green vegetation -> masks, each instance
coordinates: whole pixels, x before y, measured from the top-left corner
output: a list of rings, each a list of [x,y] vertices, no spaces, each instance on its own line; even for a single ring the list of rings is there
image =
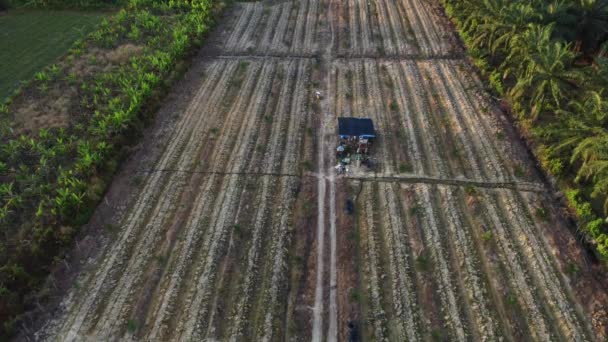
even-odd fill
[[[50,268],[72,242],[80,226],[87,221],[105,191],[107,182],[117,168],[118,162],[126,155],[126,147],[135,140],[146,119],[146,114],[151,112],[175,77],[184,67],[184,62],[201,42],[212,21],[212,15],[222,7],[221,1],[214,5],[211,0],[175,1],[132,0],[111,18],[102,20],[98,27],[83,40],[77,41],[66,56],[54,65],[39,72],[34,79],[0,107],[0,230],[3,236],[0,242],[0,320],[3,324],[0,331],[0,340],[13,333],[21,313],[34,305],[35,301],[42,299],[31,295],[32,291],[40,287]],[[66,98],[78,112],[70,114],[70,119],[66,126],[39,127],[25,131],[14,130],[15,113],[34,100],[44,102],[53,97],[51,91],[58,89],[75,94]]]
[[[28,11],[18,10],[12,11],[0,17],[0,61],[0,101],[10,95],[11,92],[18,88],[20,82],[28,80],[38,71],[50,64],[66,53],[75,40],[83,37],[89,32],[101,21],[102,17],[101,13],[88,13],[69,11]],[[47,76],[44,72],[35,78]]]
[[[581,228],[596,246],[599,255],[608,259],[608,232],[606,218],[608,212],[608,94],[605,90],[608,86],[608,0],[523,1],[443,0],[446,10],[455,22],[472,58],[496,94],[505,97],[524,132],[528,135],[535,151],[545,170],[557,178],[565,192],[574,213],[578,216]]]
[[[41,8],[64,9],[93,9],[106,8],[127,3],[129,0],[0,0],[0,8],[3,1],[7,7],[20,8]]]

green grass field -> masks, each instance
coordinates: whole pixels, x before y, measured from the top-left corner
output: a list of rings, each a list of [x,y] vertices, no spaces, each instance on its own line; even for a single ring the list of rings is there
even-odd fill
[[[16,10],[0,15],[0,100],[4,99],[16,89],[21,81],[25,81],[31,78],[37,71],[50,64],[65,53],[76,39],[82,37],[97,25],[104,15],[100,13],[65,11],[34,11]]]

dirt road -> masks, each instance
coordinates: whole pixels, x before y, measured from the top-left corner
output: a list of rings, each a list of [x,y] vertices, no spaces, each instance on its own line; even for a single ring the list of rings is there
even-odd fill
[[[37,338],[66,341],[95,340],[311,340],[315,341],[378,340],[588,340],[601,339],[607,321],[605,279],[586,259],[508,122],[490,100],[466,60],[446,19],[432,2],[417,0],[305,0],[237,3],[212,36],[193,67],[159,113],[161,120],[141,148],[118,176],[91,225],[103,231],[105,216],[115,221],[88,260],[80,260],[79,275],[53,316],[35,334]],[[346,175],[334,174],[337,116],[372,117],[379,135],[372,152],[379,165],[373,170],[356,169]],[[356,204],[352,215],[344,211],[347,198]]]

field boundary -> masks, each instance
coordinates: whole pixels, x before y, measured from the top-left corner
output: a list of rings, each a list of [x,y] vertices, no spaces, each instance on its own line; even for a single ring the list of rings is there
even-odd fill
[[[387,182],[399,182],[411,184],[432,184],[456,186],[468,186],[492,189],[503,189],[516,190],[526,192],[545,193],[549,192],[545,185],[541,183],[524,182],[516,181],[486,181],[458,178],[435,177],[416,174],[372,174],[368,175],[340,175],[336,176],[337,180],[341,178],[353,180]],[[191,170],[169,169],[149,169],[145,170],[137,170],[137,173],[180,173],[195,174],[218,175],[226,176],[235,175],[259,177],[271,176],[272,177],[285,177],[310,178],[330,180],[332,176],[322,175],[308,172],[303,174],[285,173],[251,172],[231,172],[213,171]]]

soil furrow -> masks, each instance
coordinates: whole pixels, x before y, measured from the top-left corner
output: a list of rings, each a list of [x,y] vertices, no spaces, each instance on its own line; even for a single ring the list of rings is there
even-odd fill
[[[235,49],[242,36],[243,32],[251,17],[253,13],[252,13],[251,9],[255,7],[255,3],[246,3],[241,5],[238,13],[239,18],[232,29],[230,37],[226,41],[224,47],[227,51],[231,51]]]
[[[377,226],[374,221],[374,208],[372,203],[371,184],[363,184],[363,200],[364,206],[362,211],[364,217],[360,219],[360,229],[362,244],[364,250],[365,274],[362,275],[369,280],[368,290],[371,301],[371,310],[365,318],[371,320],[373,327],[373,337],[378,341],[386,340],[386,322],[387,318],[382,304],[383,298],[383,292],[380,285],[381,277],[383,274],[383,269],[381,268],[378,247],[378,243],[375,232]]]
[[[258,27],[258,25],[262,16],[264,7],[262,3],[255,3],[253,8],[253,12],[249,21],[245,29],[241,35],[239,40],[233,50],[240,51],[247,51],[256,47],[253,38]]]
[[[390,24],[389,20],[386,17],[386,10],[384,4],[384,0],[374,0],[373,2],[375,6],[379,29],[382,37],[382,50],[383,54],[390,55],[395,55],[395,48],[393,44],[393,38],[391,33]]]
[[[151,255],[149,246],[155,246],[162,235],[157,231],[167,226],[166,222],[173,218],[173,214],[177,209],[176,205],[180,190],[186,187],[190,177],[177,177],[173,176],[166,187],[171,191],[164,193],[162,205],[151,217],[146,227],[146,234],[144,239],[136,249],[137,254],[131,258],[132,263],[128,267],[126,272],[132,276],[121,278],[121,281],[113,292],[117,296],[109,298],[110,307],[105,309],[104,314],[100,319],[101,325],[98,331],[102,331],[106,334],[112,334],[118,328],[113,323],[110,327],[109,322],[116,322],[116,317],[121,317],[125,314],[125,310],[128,306],[124,303],[130,298],[131,288],[137,281],[139,277],[147,267],[143,266],[150,260]],[[179,168],[191,169],[198,157],[207,131],[199,127],[196,131],[196,137],[191,144],[187,146],[178,165]]]
[[[501,218],[498,214],[497,207],[492,196],[489,196],[483,205],[484,211],[487,215],[493,228],[492,233],[496,237],[499,248],[499,253],[508,272],[508,278],[513,287],[517,292],[517,296],[518,300],[525,309],[527,314],[526,319],[531,332],[534,338],[538,340],[553,340],[553,334],[549,331],[548,322],[541,309],[534,291],[531,287],[529,278],[522,265],[521,256],[517,252],[513,250],[510,237]]]
[[[344,6],[348,6],[348,12],[349,14],[347,18],[349,25],[349,29],[348,33],[349,39],[349,46],[347,50],[351,54],[356,54],[360,52],[359,43],[359,36],[358,29],[359,27],[358,22],[357,9],[355,3],[356,0],[348,0]]]
[[[476,109],[472,107],[458,85],[455,84],[453,75],[446,73],[443,63],[434,63],[434,71],[433,75],[438,77],[434,79],[440,80],[439,84],[442,85],[442,89],[449,94],[444,98],[452,100],[452,108],[455,108],[462,121],[466,123],[468,134],[473,140],[473,145],[477,151],[477,155],[483,157],[484,165],[488,176],[499,181],[511,178],[504,173],[505,168],[492,146],[495,145],[490,139],[483,123],[483,119],[479,117],[475,117]]]
[[[376,44],[372,39],[372,35],[369,20],[370,16],[370,12],[368,8],[368,4],[367,0],[355,0],[359,15],[359,28],[361,45],[360,49],[363,54],[370,54],[376,51]]]
[[[304,27],[306,22],[309,2],[307,0],[300,2],[295,2],[297,14],[296,21],[294,28],[294,32],[291,38],[290,52],[295,53],[302,52],[302,44],[304,37],[304,33],[307,28]]]
[[[316,41],[317,24],[319,0],[309,0],[309,6],[307,16],[305,33],[303,47],[302,49],[304,53],[313,53],[316,47],[313,45]]]
[[[243,87],[239,89],[239,98],[234,104],[226,117],[221,131],[224,133],[216,144],[213,150],[213,155],[209,161],[213,163],[220,163],[225,157],[228,152],[226,151],[231,144],[232,138],[235,134],[234,132],[242,126],[242,122],[239,118],[245,111],[245,104],[244,99],[248,99],[255,84],[255,80],[259,70],[260,65],[253,65],[247,69]],[[217,220],[220,214],[221,205],[225,200],[226,192],[233,191],[235,179],[237,179],[241,176],[236,175],[223,178],[229,178],[231,187],[221,194],[220,198],[216,202],[215,208],[211,217]],[[221,230],[216,222],[209,226],[208,234],[216,237],[213,241],[217,243],[217,236],[221,234]],[[200,252],[203,259],[209,252],[211,239],[203,239],[203,245]],[[232,195],[227,201],[235,201]],[[194,272],[196,275],[200,274],[199,270]],[[178,326],[178,331],[184,330]],[[180,326],[185,323],[181,320]],[[233,127],[236,122],[238,127]],[[221,184],[226,184],[225,179]],[[226,204],[225,208],[231,207]],[[190,293],[188,297],[193,296]],[[192,318],[193,314],[188,317]],[[216,243],[211,246],[216,246]]]
[[[415,294],[412,280],[409,275],[411,271],[410,259],[407,253],[411,250],[407,242],[408,238],[401,218],[402,216],[398,208],[395,196],[395,191],[391,183],[379,183],[379,196],[381,200],[381,207],[386,209],[383,213],[383,226],[387,231],[386,238],[388,243],[390,260],[393,298],[394,302],[395,318],[399,320],[394,327],[395,331],[399,336],[400,341],[406,339],[410,341],[415,341],[419,339],[420,333],[417,320],[418,315],[414,298]]]
[[[242,293],[234,313],[230,333],[229,340],[240,340],[244,333],[246,321],[251,306],[253,286],[255,282],[259,277],[257,274],[257,266],[260,255],[264,253],[260,250],[262,241],[261,231],[266,225],[267,216],[266,202],[271,200],[269,196],[269,185],[271,181],[271,177],[264,177],[260,205],[261,207],[257,210],[253,232],[252,243],[248,253],[246,270],[244,274],[244,279],[242,287]],[[265,155],[264,163],[266,172],[272,172],[278,168],[279,156],[280,151],[279,146],[283,146],[279,142],[281,130],[286,126],[289,119],[287,116],[288,110],[286,109],[289,102],[292,81],[296,71],[295,62],[289,62],[283,81],[282,88],[275,112],[278,116],[277,124],[274,125],[270,136],[269,147]]]
[[[584,258],[574,236],[570,236],[546,185],[542,183],[513,128],[484,89],[437,4],[423,0],[307,0],[234,3],[207,38],[211,44],[192,56],[193,66],[160,108],[159,116],[112,185],[84,237],[96,250],[74,253],[83,260],[65,279],[78,279],[33,340],[84,340],[359,341],[447,341],[594,340],[597,308],[606,302],[594,291],[603,285],[593,265],[577,271]],[[356,162],[337,175],[338,119],[342,117],[372,118],[377,137],[371,141],[370,164]],[[106,221],[121,229],[104,231]]]
[[[420,21],[416,15],[414,11],[413,6],[410,0],[402,0],[398,2],[397,6],[401,8],[404,14],[404,17],[408,20],[413,31],[414,37],[420,49],[420,53],[424,56],[428,56],[433,54],[433,50],[430,45],[431,43],[428,38],[427,38]]]
[[[412,102],[406,90],[399,66],[391,63],[392,64],[385,64],[391,83],[397,103],[401,120],[401,124],[407,131],[406,136],[410,146],[413,163],[412,168],[414,173],[419,174],[424,174],[427,172],[432,172],[432,167],[430,164],[430,158],[423,159],[422,155],[423,153],[428,156],[428,152],[426,144],[422,143],[423,139],[421,138],[422,134],[415,112],[418,108],[413,108]]]
[[[267,18],[265,27],[263,31],[263,34],[258,46],[258,50],[263,53],[267,53],[271,51],[272,45],[272,40],[276,32],[276,28],[280,19],[280,15],[282,11],[282,6],[276,5],[271,7],[269,16]]]
[[[442,247],[437,219],[436,209],[431,196],[429,186],[425,185],[416,186],[416,191],[418,200],[424,209],[424,213],[421,215],[423,219],[423,235],[426,242],[426,247],[430,252],[433,261],[439,288],[439,294],[442,304],[442,312],[450,318],[445,321],[453,333],[452,338],[456,340],[462,341],[466,340],[468,335],[465,329],[465,325],[462,321],[461,310],[458,305],[457,298],[452,281],[445,252]]]
[[[555,271],[556,267],[549,257],[545,243],[541,239],[537,239],[537,230],[533,228],[534,224],[531,220],[527,211],[521,207],[516,198],[518,195],[511,192],[504,191],[501,195],[501,199],[506,210],[513,215],[515,223],[509,226],[517,238],[521,250],[526,257],[529,266],[533,271],[532,273],[537,280],[548,303],[552,308],[554,316],[557,318],[557,325],[562,331],[565,340],[582,341],[587,339],[577,316],[575,308],[570,305],[567,296],[566,291]]]
[[[385,173],[391,173],[396,171],[394,158],[390,158],[389,154],[397,155],[394,148],[390,149],[390,145],[387,135],[390,134],[387,122],[391,122],[384,117],[386,111],[382,103],[382,90],[380,86],[380,74],[376,62],[371,60],[365,60],[364,65],[365,80],[367,87],[367,94],[368,92],[366,107],[370,108],[372,117],[379,132],[385,132],[377,138],[377,149],[380,150],[381,160],[384,162],[380,166]],[[408,158],[405,162],[411,165],[412,161]],[[402,150],[407,154],[407,148]],[[401,144],[396,148],[398,149],[402,146]]]
[[[441,196],[441,207],[444,211],[449,234],[447,241],[451,241],[454,251],[453,257],[460,262],[453,261],[452,264],[462,269],[461,279],[463,284],[461,288],[465,290],[465,294],[468,298],[467,305],[473,319],[472,324],[473,329],[478,332],[475,339],[487,341],[493,341],[500,340],[501,336],[495,315],[491,309],[490,299],[486,291],[486,286],[483,282],[483,277],[480,275],[477,257],[467,229],[462,229],[465,224],[458,209],[455,204],[459,202],[454,193],[454,189],[442,186],[439,189]]]
[[[286,30],[289,20],[292,9],[291,2],[280,4],[281,8],[281,12],[280,17],[275,30],[272,40],[271,47],[270,51],[277,52],[285,51],[285,45],[283,40],[285,35]]]
[[[396,54],[406,54],[412,51],[407,42],[407,36],[404,31],[398,12],[393,1],[385,1],[385,5],[387,9],[390,25],[395,40],[396,50]]]
[[[142,195],[125,221],[127,223],[123,230],[120,240],[109,248],[102,267],[91,278],[92,283],[88,285],[88,294],[75,312],[73,317],[65,320],[61,334],[66,341],[75,339],[80,330],[82,325],[96,304],[100,302],[105,290],[104,286],[118,264],[121,264],[130,245],[139,233],[137,224],[141,219],[146,211],[151,209],[154,204],[155,195],[165,179],[167,178],[159,174],[150,176],[142,190]],[[195,110],[199,104],[196,100],[208,89],[220,74],[223,65],[216,65],[212,68],[207,82],[202,84],[200,89],[173,135],[174,139],[170,141],[166,150],[157,164],[161,167],[165,167],[176,160],[174,153],[182,149],[194,127],[201,121],[201,117],[194,117]],[[226,78],[230,74],[230,70],[224,70]]]
[[[430,101],[434,101],[436,107],[444,113],[441,119],[448,130],[459,140],[459,144],[451,146],[451,154],[462,160],[463,169],[461,173],[473,179],[480,180],[487,179],[485,170],[479,154],[477,154],[479,142],[474,134],[471,134],[470,130],[475,130],[471,123],[463,119],[461,113],[457,110],[451,110],[455,107],[453,99],[447,105],[445,100],[450,100],[450,95],[442,82],[434,82],[436,75],[432,70],[428,70],[425,64],[418,63],[424,76],[425,83],[425,87],[431,97]],[[463,157],[460,149],[464,150],[465,154]],[[443,144],[447,148],[450,144]]]

